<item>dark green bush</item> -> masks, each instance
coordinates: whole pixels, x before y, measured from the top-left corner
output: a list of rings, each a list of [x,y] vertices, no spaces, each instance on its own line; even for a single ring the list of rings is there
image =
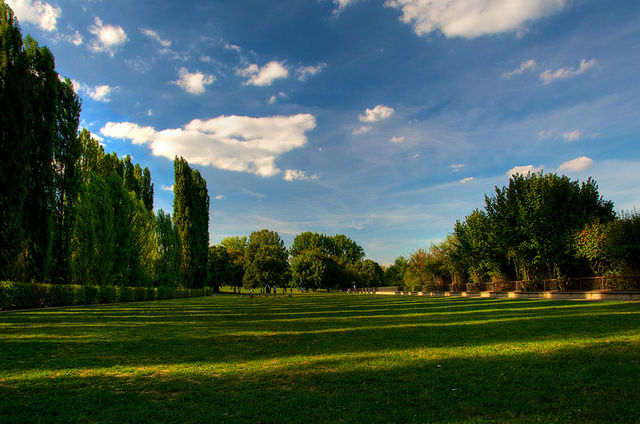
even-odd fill
[[[146,288],[144,287],[135,287],[134,289],[133,287],[134,295],[134,300],[137,301],[142,301],[146,300]]]
[[[6,310],[11,308],[14,290],[13,287],[13,283],[6,281],[2,281],[0,284],[0,310]]]
[[[114,303],[118,301],[117,292],[117,287],[111,286],[100,286],[99,291],[100,303]]]
[[[96,286],[85,286],[85,304],[90,304],[99,303],[100,301],[100,288]]]
[[[157,298],[157,291],[155,287],[147,287],[146,290],[146,300],[156,300]]]
[[[59,306],[74,305],[74,297],[75,293],[74,286],[70,285],[58,284],[49,285],[46,295],[46,302],[47,306]]]
[[[130,287],[118,287],[119,291],[119,302],[131,302],[135,300],[134,288]]]
[[[170,289],[166,287],[158,287],[156,293],[156,298],[157,300],[161,300],[168,299],[169,291]],[[1,297],[1,293],[0,295]]]

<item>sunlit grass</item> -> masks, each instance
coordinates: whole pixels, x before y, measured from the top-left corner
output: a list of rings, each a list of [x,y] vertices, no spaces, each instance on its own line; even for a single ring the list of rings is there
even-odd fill
[[[293,293],[293,297],[255,297],[229,295],[116,305],[102,305],[0,314],[0,422],[378,422],[640,422],[640,304],[634,303],[499,299],[460,299]]]

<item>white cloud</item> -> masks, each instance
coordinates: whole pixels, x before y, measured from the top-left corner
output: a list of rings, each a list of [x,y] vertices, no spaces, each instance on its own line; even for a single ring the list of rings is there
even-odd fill
[[[561,171],[571,171],[576,172],[583,171],[591,167],[593,163],[593,160],[585,156],[582,156],[566,162],[564,162],[557,168]]]
[[[205,56],[201,56],[200,59],[201,61],[206,63],[210,63],[214,60],[209,56],[203,55]]]
[[[184,89],[188,93],[197,95],[205,92],[205,86],[212,84],[215,80],[214,76],[197,71],[190,74],[186,68],[183,67],[179,69],[179,79],[171,82],[177,85]]]
[[[174,190],[174,185],[169,186],[163,185],[161,185],[161,189],[164,191],[169,191],[173,192]]]
[[[312,175],[307,175],[305,171],[289,169],[288,169],[286,170],[285,171],[285,176],[284,174],[283,179],[287,181],[302,180],[315,180],[319,178],[319,175],[314,174]]]
[[[377,122],[388,118],[394,113],[394,109],[390,107],[383,105],[378,105],[371,109],[367,108],[364,115],[359,115],[359,120],[362,122]]]
[[[358,128],[353,130],[352,133],[354,135],[359,135],[364,134],[370,131],[371,131],[372,127],[366,126],[362,126]]]
[[[83,42],[83,38],[77,29],[74,34],[61,35],[60,37],[64,40],[77,46],[80,46]]]
[[[272,61],[260,68],[255,64],[251,64],[245,68],[237,71],[238,75],[249,78],[245,83],[245,85],[263,86],[270,86],[274,80],[279,79],[287,78],[289,74],[288,69],[282,64],[276,61]]]
[[[251,173],[263,177],[271,177],[281,172],[275,164],[276,159],[282,154],[303,146],[307,143],[306,132],[314,129],[316,125],[315,117],[309,113],[289,116],[278,116],[259,118],[243,116],[222,116],[205,121],[197,119],[190,122],[183,128],[162,130],[158,131],[151,127],[141,127],[134,123],[125,122],[119,123],[109,122],[101,129],[101,133],[108,137],[129,139],[135,144],[148,144],[153,154],[173,160],[176,155],[184,157],[191,163],[226,170]]]
[[[538,138],[541,140],[550,138],[552,135],[552,131],[550,130],[542,130],[538,132]]]
[[[528,165],[524,166],[517,166],[509,170],[509,171],[505,174],[510,177],[516,174],[527,175],[525,174],[532,173],[536,173],[541,171],[545,168],[544,167],[543,165],[536,167],[532,165]]]
[[[333,0],[334,4],[335,4],[336,8],[333,13],[337,13],[346,7],[350,5],[354,4],[359,0]]]
[[[406,137],[398,136],[393,136],[392,138],[391,136],[390,142],[396,144],[400,144],[404,142],[405,138]]]
[[[172,42],[161,38],[157,31],[147,28],[143,28],[139,30],[142,34],[150,38],[158,43],[162,46],[166,48],[170,47],[172,44]]]
[[[99,17],[95,17],[95,25],[89,26],[89,31],[97,37],[90,45],[90,49],[95,52],[106,52],[113,56],[117,50],[127,42],[128,38],[122,27],[111,25],[104,25]]]
[[[6,3],[11,7],[20,22],[28,22],[37,26],[46,31],[50,32],[56,30],[57,20],[61,14],[61,9],[53,6],[48,3],[44,3],[38,0],[8,0]]]
[[[420,157],[420,154],[417,153],[411,156],[412,159],[416,159]]]
[[[321,63],[315,66],[307,66],[298,68],[295,72],[299,81],[305,81],[310,76],[315,75],[319,73],[327,66],[326,63]]]
[[[593,58],[589,60],[582,59],[579,67],[575,69],[565,67],[555,70],[557,71],[546,70],[540,74],[540,78],[543,82],[544,85],[547,85],[553,81],[559,79],[567,79],[581,74],[585,72],[589,69],[593,67],[597,64],[597,60]]]
[[[219,194],[215,196],[214,199],[219,200],[224,199],[224,195],[220,194]]]
[[[474,177],[467,177],[463,179],[458,182],[465,184],[463,183],[466,183],[472,181],[476,180],[475,179]]]
[[[536,62],[534,59],[530,59],[530,60],[522,62],[519,68],[509,72],[506,72],[502,74],[502,78],[506,79],[510,79],[514,77],[523,73],[528,70],[533,70],[536,66]]]
[[[575,131],[565,132],[563,134],[563,139],[568,142],[576,141],[580,139],[581,137],[581,131],[579,130],[573,130]]]
[[[465,166],[464,164],[451,164],[450,167],[452,170],[457,172]]]
[[[74,80],[72,83],[75,90],[78,94],[83,94],[87,95],[96,101],[100,102],[107,103],[111,100],[110,97],[114,92],[118,90],[118,87],[112,87],[108,85],[104,85],[96,86],[92,87]]]
[[[417,35],[425,35],[439,29],[446,37],[458,37],[473,38],[488,34],[502,33],[522,29],[526,22],[538,19],[549,15],[562,9],[568,0],[419,0],[385,0],[385,6],[400,9],[402,12],[401,21],[412,26]]]
[[[271,96],[270,97],[267,101],[268,104],[275,104],[278,100],[279,99],[287,98],[288,97],[286,93],[282,91],[279,92]]]

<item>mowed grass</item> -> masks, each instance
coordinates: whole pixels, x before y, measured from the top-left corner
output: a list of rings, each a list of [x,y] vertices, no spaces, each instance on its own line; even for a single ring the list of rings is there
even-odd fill
[[[248,298],[232,295],[123,304],[100,305],[0,314],[0,421],[10,423],[63,422],[154,422],[339,423],[441,422],[460,423],[513,422],[549,423],[554,422],[640,422],[640,303],[489,299],[434,298],[335,294],[295,294],[291,297]]]

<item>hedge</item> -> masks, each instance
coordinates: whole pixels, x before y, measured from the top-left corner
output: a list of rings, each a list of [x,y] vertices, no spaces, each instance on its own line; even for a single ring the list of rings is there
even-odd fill
[[[214,292],[213,288],[195,289],[189,289],[162,287],[92,286],[57,284],[19,283],[5,281],[0,283],[0,310],[41,308],[45,307],[105,303],[156,300],[190,297],[199,297],[212,295]]]

